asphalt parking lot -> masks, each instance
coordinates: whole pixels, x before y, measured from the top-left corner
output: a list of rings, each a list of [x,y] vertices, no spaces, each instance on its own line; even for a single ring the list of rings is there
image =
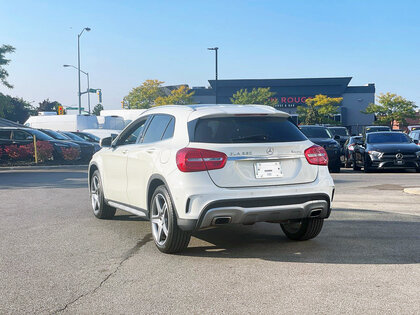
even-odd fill
[[[58,168],[49,170],[26,170],[0,171],[0,313],[171,313],[294,313],[364,313],[411,314],[420,313],[420,195],[410,195],[403,192],[403,188],[420,186],[420,174],[408,172],[391,172],[367,174],[346,170],[340,174],[333,174],[337,188],[331,217],[325,222],[323,232],[313,240],[305,242],[295,242],[287,240],[277,224],[262,223],[251,226],[234,226],[196,232],[188,249],[180,255],[162,255],[153,244],[149,222],[120,211],[113,220],[98,220],[91,214],[87,188],[86,171],[81,168]]]

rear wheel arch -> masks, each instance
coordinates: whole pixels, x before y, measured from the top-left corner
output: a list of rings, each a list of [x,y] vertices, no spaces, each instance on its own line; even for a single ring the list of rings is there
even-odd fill
[[[168,191],[169,195],[173,200],[170,190],[165,180],[162,175],[157,174],[153,174],[150,178],[148,183],[147,194],[147,209],[149,213],[150,211],[150,206],[151,200],[155,191],[158,186],[164,185]]]
[[[95,164],[91,164],[90,168],[89,166],[88,180],[89,186],[90,184],[90,182],[93,175],[96,170],[100,171],[99,170],[99,169],[97,165]]]

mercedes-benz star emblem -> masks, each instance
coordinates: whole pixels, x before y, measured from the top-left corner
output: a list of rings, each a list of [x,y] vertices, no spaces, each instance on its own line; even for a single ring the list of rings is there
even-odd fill
[[[274,152],[274,148],[273,147],[269,147],[269,149],[268,147],[266,151],[268,155],[272,155]]]
[[[396,159],[398,160],[402,160],[403,158],[403,154],[399,153],[396,154]]]

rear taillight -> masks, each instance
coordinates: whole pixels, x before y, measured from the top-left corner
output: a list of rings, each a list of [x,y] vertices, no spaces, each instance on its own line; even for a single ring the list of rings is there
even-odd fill
[[[351,144],[348,146],[348,150],[353,151],[354,149],[355,144]]]
[[[323,147],[316,145],[313,146],[305,150],[304,154],[309,164],[316,165],[328,165],[328,157],[327,153]]]
[[[200,171],[220,169],[224,167],[227,160],[227,156],[222,152],[215,151],[202,149],[190,148],[185,148],[178,151],[176,155],[176,162],[178,167],[180,171],[185,172],[195,172]]]

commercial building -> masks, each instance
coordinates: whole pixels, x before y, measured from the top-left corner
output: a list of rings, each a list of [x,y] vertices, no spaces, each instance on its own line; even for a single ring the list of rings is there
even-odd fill
[[[337,77],[333,78],[311,78],[289,79],[251,79],[229,80],[217,80],[217,98],[219,104],[231,103],[230,97],[238,91],[242,89],[246,89],[250,91],[254,88],[269,87],[271,91],[277,93],[273,96],[278,99],[278,109],[289,113],[298,123],[297,107],[305,104],[305,100],[318,94],[322,94],[332,97],[342,97],[343,101],[340,105],[340,113],[334,118],[344,126],[348,127],[352,133],[360,133],[364,125],[372,125],[374,121],[374,115],[363,114],[362,112],[370,103],[374,103],[375,99],[375,85],[371,83],[361,86],[349,86],[352,77]],[[216,80],[209,80],[210,88],[200,87],[194,87],[190,90],[194,92],[194,99],[196,103],[209,104],[216,103]]]

